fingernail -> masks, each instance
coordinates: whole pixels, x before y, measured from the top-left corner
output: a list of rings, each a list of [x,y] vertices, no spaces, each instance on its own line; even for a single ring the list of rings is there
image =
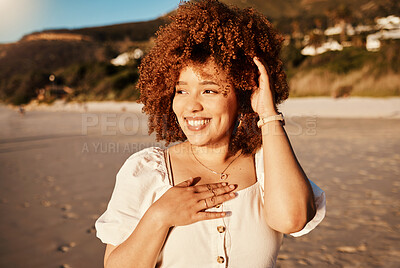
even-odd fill
[[[230,193],[231,198],[232,197],[235,197],[236,195],[236,194],[232,192],[233,193]]]
[[[234,185],[230,185],[229,187],[230,189],[234,189],[236,187]]]
[[[233,214],[232,213],[231,211],[227,211],[223,213],[225,213],[225,216],[229,217]]]
[[[223,181],[222,186],[226,186],[227,184],[228,183],[224,182]]]

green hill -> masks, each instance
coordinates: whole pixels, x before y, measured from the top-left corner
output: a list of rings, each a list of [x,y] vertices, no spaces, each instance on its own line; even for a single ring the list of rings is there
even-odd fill
[[[86,28],[70,30],[66,29],[48,30],[41,32],[35,32],[25,36],[19,41],[15,43],[0,45],[0,100],[17,104],[26,103],[36,96],[37,90],[49,84],[48,77],[52,74],[57,74],[55,83],[60,84],[67,82],[69,87],[74,87],[75,91],[74,96],[83,95],[91,95],[89,86],[94,87],[101,83],[105,87],[103,80],[107,80],[107,76],[114,72],[121,72],[118,78],[124,80],[124,73],[129,72],[128,77],[138,78],[130,73],[137,73],[137,67],[132,71],[126,71],[133,66],[117,68],[109,63],[112,58],[129,49],[139,47],[146,51],[151,45],[151,38],[160,26],[166,24],[166,17],[146,22],[129,23],[100,27]],[[101,90],[98,96],[100,100],[107,96],[114,97],[119,94],[110,94],[114,89],[121,92],[120,85],[113,89],[111,81],[111,88]],[[132,92],[123,96],[137,95],[132,85],[135,80],[130,83],[126,83]]]

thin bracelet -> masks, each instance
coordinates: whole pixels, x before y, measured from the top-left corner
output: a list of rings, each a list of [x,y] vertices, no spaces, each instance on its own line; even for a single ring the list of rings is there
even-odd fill
[[[260,119],[257,124],[258,127],[260,128],[269,122],[274,121],[281,121],[283,127],[285,124],[285,120],[282,113],[279,113],[279,114],[265,117],[261,115],[260,118]]]

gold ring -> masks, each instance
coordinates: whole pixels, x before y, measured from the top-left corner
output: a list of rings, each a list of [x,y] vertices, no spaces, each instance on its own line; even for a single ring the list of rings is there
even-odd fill
[[[214,190],[211,190],[214,196],[216,197],[217,195]]]
[[[212,198],[210,199],[213,204],[215,204],[215,196],[212,196],[214,197],[210,197]]]

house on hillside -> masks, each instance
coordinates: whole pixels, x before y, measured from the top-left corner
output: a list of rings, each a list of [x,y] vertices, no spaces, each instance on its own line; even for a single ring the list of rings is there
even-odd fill
[[[314,56],[320,54],[322,54],[328,51],[339,51],[343,50],[343,47],[338,41],[334,40],[329,40],[328,42],[324,42],[321,46],[317,47],[313,46],[314,45],[309,45],[305,47],[301,50],[301,54],[309,56]]]
[[[385,40],[394,39],[400,39],[400,17],[395,16],[391,15],[391,16],[376,19],[376,27],[380,30],[374,33],[367,36],[366,49],[369,51],[379,51],[381,45],[381,41]]]
[[[119,55],[115,58],[111,60],[111,64],[115,65],[116,66],[122,66],[126,65],[129,61],[139,59],[143,57],[144,53],[141,49],[137,48],[134,51],[130,52],[125,52]]]
[[[339,36],[342,34],[344,34],[348,36],[353,36],[355,33],[356,32],[353,26],[349,23],[339,23],[341,24],[336,24],[336,25],[332,27],[328,27],[324,32],[325,37],[326,36],[330,36],[331,37],[336,35]]]
[[[335,25],[324,30],[322,34],[314,30],[310,35],[305,35],[303,41],[304,48],[301,51],[302,55],[313,56],[324,53],[328,51],[341,51],[345,47],[353,46],[366,48],[369,51],[378,51],[381,46],[381,42],[385,40],[400,39],[400,17],[392,15],[390,16],[376,19],[376,25],[358,25],[354,27],[350,24],[343,21]]]

